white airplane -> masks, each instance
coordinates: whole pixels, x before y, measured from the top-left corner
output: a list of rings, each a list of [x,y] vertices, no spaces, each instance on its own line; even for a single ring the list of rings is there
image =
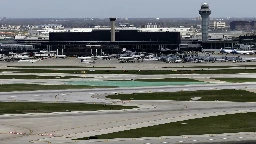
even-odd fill
[[[182,63],[184,61],[181,59],[177,59],[176,58],[175,63]]]
[[[157,61],[160,60],[156,57],[152,56],[148,56],[143,60],[148,61]]]
[[[56,58],[63,58],[64,59],[68,57],[65,55],[56,55]]]
[[[77,57],[77,59],[86,60],[92,59],[92,57],[88,57],[80,56],[82,57]]]
[[[141,58],[141,55],[134,55],[131,57],[136,58]]]
[[[134,60],[136,58],[132,57],[120,57],[119,60]]]
[[[37,60],[31,59],[22,59],[17,62],[31,62],[32,63],[40,61],[38,58]]]
[[[105,60],[109,60],[111,58],[108,56],[95,56],[99,59]]]
[[[23,59],[24,60],[25,59],[29,59],[31,58],[27,55],[14,55],[13,58],[18,60]]]
[[[220,53],[226,53],[231,54],[229,53],[234,53],[236,52],[232,49],[225,49],[221,48],[220,51]]]
[[[245,56],[245,54],[249,55],[256,54],[252,51],[239,51],[235,50],[233,51],[237,54],[244,54]]]
[[[221,62],[226,62],[226,59],[221,58],[217,58],[216,61]]]
[[[245,58],[241,59],[244,60],[246,62],[255,62],[256,60],[256,58]]]
[[[81,62],[82,63],[95,63],[95,61],[91,60],[86,60],[82,59]]]

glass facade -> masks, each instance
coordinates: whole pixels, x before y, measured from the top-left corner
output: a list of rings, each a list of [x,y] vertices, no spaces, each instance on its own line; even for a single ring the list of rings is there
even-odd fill
[[[180,42],[180,33],[178,32],[140,32],[137,30],[119,30],[121,31],[116,31],[116,41],[147,41],[164,42],[168,42],[172,44],[179,44]],[[54,33],[50,33],[50,41],[110,41],[111,39],[110,34],[111,36],[111,34],[110,30],[95,30],[91,32],[68,32]]]

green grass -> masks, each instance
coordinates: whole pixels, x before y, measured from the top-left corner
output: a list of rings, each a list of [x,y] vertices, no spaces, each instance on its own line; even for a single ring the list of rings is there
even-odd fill
[[[152,82],[200,82],[198,81],[193,79],[185,78],[165,78],[163,79],[136,79],[135,81]]]
[[[61,73],[80,74],[129,74],[148,75],[167,74],[228,74],[247,73],[256,73],[256,69],[228,69],[210,70],[140,70],[142,71],[134,70],[130,70],[126,71],[122,70],[97,70],[93,71],[87,70],[62,70],[44,69],[0,69],[0,72],[7,71],[9,71],[17,73]]]
[[[238,83],[251,82],[256,82],[256,78],[214,78],[212,79],[223,81],[234,83]]]
[[[165,78],[163,79],[135,79],[134,81],[151,82],[200,82],[198,81],[193,79],[185,78]],[[131,80],[105,80],[108,81],[133,81]]]
[[[221,116],[207,117],[199,119],[188,120],[180,122],[176,122],[165,124],[158,125],[135,129],[133,130],[126,130],[124,131],[101,135],[97,136],[98,139],[102,139],[125,138],[131,138],[152,137],[171,136],[192,135],[215,134],[229,133],[248,132],[255,132],[256,130],[256,113],[243,113],[241,114],[234,114]],[[88,140],[88,138],[81,138],[77,140]],[[182,123],[188,123],[186,124],[180,124]]]
[[[120,70],[97,70],[93,71],[85,70],[60,70],[42,69],[0,69],[0,72],[7,71],[14,71],[18,73],[61,73],[80,74],[133,74],[146,75],[165,74],[228,74],[247,73],[256,73],[256,69],[229,69],[211,70],[174,70],[176,71],[168,70],[142,70],[139,72],[136,70],[130,70],[126,71]]]
[[[167,100],[186,101],[190,101],[192,97],[193,98],[196,97],[200,97],[202,98],[197,101],[216,101],[214,100],[223,101],[242,102],[256,102],[256,94],[254,93],[243,90],[223,89],[225,90],[208,90],[190,91],[172,92],[168,92],[148,93],[141,93],[127,94],[111,95],[107,96],[107,98],[125,100]]]
[[[164,68],[226,68],[237,67],[235,66],[183,66],[179,67],[161,67]],[[239,66],[238,65],[238,67],[239,67]]]
[[[0,102],[0,115],[3,114],[16,114],[35,113],[42,113],[61,112],[80,111],[87,111],[106,110],[114,110],[129,109],[138,108],[136,107],[130,106],[110,105],[94,104],[74,103],[46,103],[26,102]]]
[[[97,67],[91,66],[91,67],[77,66],[6,66],[8,67],[23,68],[117,68],[115,67]]]
[[[74,89],[84,89],[101,88],[112,88],[114,87],[109,87],[93,86],[76,85],[47,85],[31,84],[0,84],[0,92],[4,92],[19,91],[28,91],[45,90],[57,90]]]
[[[203,66],[188,66],[174,67],[161,67],[164,68],[221,68],[219,69],[223,68],[227,68],[238,67],[242,68],[247,67],[256,67],[256,65],[240,65],[226,66],[205,66],[201,65]]]
[[[76,78],[80,78],[82,77],[70,76],[66,76],[62,77],[60,76],[45,76],[29,75],[0,75],[0,79],[65,79]]]

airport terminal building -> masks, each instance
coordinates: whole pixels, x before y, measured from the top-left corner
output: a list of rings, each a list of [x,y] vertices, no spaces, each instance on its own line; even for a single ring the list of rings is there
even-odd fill
[[[180,37],[180,32],[141,32],[138,30],[116,30],[115,35],[115,41],[111,41],[111,30],[93,30],[90,32],[68,32],[50,33],[49,42],[42,43],[43,46],[47,45],[52,50],[60,49],[64,49],[64,53],[67,55],[100,55],[103,53],[101,52],[111,54],[118,53],[124,49],[131,50],[139,52],[145,52],[158,53],[161,48],[175,49],[178,48],[181,42]]]
[[[141,52],[159,53],[159,49],[168,49],[173,50],[179,48],[180,42],[181,44],[181,39],[180,32],[157,31],[155,32],[142,31],[139,29],[131,29],[119,28],[115,29],[115,41],[111,40],[111,28],[105,28],[103,29],[90,29],[86,32],[55,32],[49,33],[49,40],[17,40],[18,43],[23,44],[30,44],[37,48],[42,50],[44,49],[50,51],[59,51],[68,56],[76,55],[80,56],[85,55],[90,56],[88,55],[116,54],[120,53],[123,49]]]

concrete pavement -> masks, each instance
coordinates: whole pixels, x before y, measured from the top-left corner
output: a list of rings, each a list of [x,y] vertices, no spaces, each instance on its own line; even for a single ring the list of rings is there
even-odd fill
[[[70,112],[46,114],[5,115],[0,116],[0,125],[1,129],[0,134],[0,139],[3,144],[12,142],[13,144],[20,143],[64,143],[68,142],[75,143],[101,143],[97,141],[104,143],[107,141],[111,143],[160,143],[164,142],[171,143],[192,143],[218,141],[240,140],[242,136],[244,140],[252,140],[253,133],[248,136],[244,134],[240,134],[239,137],[235,134],[231,134],[224,140],[222,135],[216,135],[212,137],[208,135],[200,136],[169,137],[153,138],[129,139],[74,141],[72,139],[126,130],[185,120],[204,117],[247,112],[256,112],[255,103],[214,102],[199,102],[193,101],[187,102],[165,101],[130,101],[110,100],[105,98],[104,95],[116,93],[129,93],[144,92],[192,90],[207,89],[222,89],[229,88],[244,89],[245,87],[250,88],[255,88],[255,84],[237,84],[233,85],[229,84],[214,84],[210,85],[184,86],[169,87],[128,88],[101,89],[79,90],[47,91],[27,92],[22,92],[0,93],[0,101],[8,101],[12,100],[21,101],[66,102],[87,102],[106,103],[122,105],[133,105],[138,106],[141,108],[130,110],[108,111],[84,112]],[[27,133],[25,135],[15,134],[10,134],[9,132]],[[55,99],[54,95],[58,95],[58,100]]]

